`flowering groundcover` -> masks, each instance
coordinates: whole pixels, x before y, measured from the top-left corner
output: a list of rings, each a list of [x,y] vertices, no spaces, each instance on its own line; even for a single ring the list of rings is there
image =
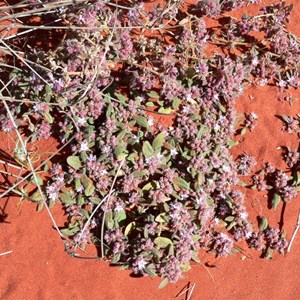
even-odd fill
[[[59,203],[63,204],[69,219],[68,228],[58,229],[66,244],[68,250],[72,255],[92,242],[99,248],[99,256],[138,274],[163,277],[162,286],[169,282],[175,282],[189,269],[191,260],[198,261],[198,250],[204,249],[218,256],[226,256],[239,249],[236,242],[246,240],[249,246],[263,251],[263,256],[270,257],[274,251],[285,253],[288,245],[283,232],[270,226],[265,217],[261,217],[258,231],[249,220],[240,186],[244,185],[237,175],[249,175],[256,162],[249,154],[243,152],[235,162],[229,150],[237,144],[237,137],[255,129],[258,119],[255,113],[246,114],[242,121],[237,118],[235,102],[248,85],[276,85],[284,95],[284,100],[292,101],[288,91],[299,87],[299,38],[287,31],[286,26],[292,7],[283,2],[265,7],[255,16],[230,17],[226,12],[257,1],[197,1],[189,5],[184,1],[170,1],[163,4],[127,3],[100,1],[65,2],[49,1],[42,4],[38,1],[28,1],[24,7],[15,7],[15,15],[25,9],[28,24],[33,24],[30,16],[43,11],[37,22],[55,32],[61,39],[43,49],[42,45],[19,52],[20,43],[30,40],[26,33],[10,40],[1,42],[6,54],[7,63],[14,61],[14,70],[7,68],[7,82],[2,89],[1,129],[11,135],[15,128],[26,137],[25,144],[54,136],[69,149],[63,160],[50,166],[51,179],[47,180],[32,171],[30,163],[32,159],[19,140],[14,151],[15,160],[33,174],[28,185],[13,191],[38,204],[39,209]],[[267,163],[252,179],[252,187],[270,192],[272,205],[275,210],[280,201],[290,202],[296,197],[299,183],[299,152],[295,149],[285,149],[284,158],[289,168],[288,173]],[[299,133],[299,116],[281,116],[284,130],[291,133]],[[36,184],[37,190],[29,189],[30,185]],[[207,26],[212,20],[219,24]]]

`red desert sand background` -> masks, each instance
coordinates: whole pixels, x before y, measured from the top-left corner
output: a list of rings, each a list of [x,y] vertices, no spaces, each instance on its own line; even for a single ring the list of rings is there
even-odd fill
[[[199,255],[204,265],[194,264],[193,269],[186,274],[187,278],[159,290],[158,285],[161,279],[148,277],[138,278],[130,277],[130,271],[121,271],[105,262],[72,258],[64,251],[63,243],[53,228],[46,211],[36,212],[36,205],[25,201],[19,210],[17,198],[9,197],[0,200],[1,214],[6,212],[7,218],[0,225],[0,254],[10,250],[14,252],[0,257],[0,299],[127,299],[142,300],[163,299],[186,299],[186,293],[175,298],[188,284],[195,285],[191,299],[288,299],[300,299],[300,233],[296,237],[290,253],[285,256],[277,254],[270,260],[261,259],[258,251],[250,250],[245,245],[241,245],[248,257],[242,261],[240,252],[231,257],[217,259],[203,251]],[[299,112],[299,101],[294,102],[291,107],[286,101],[281,102],[277,100],[277,90],[271,87],[249,88],[244,96],[238,101],[237,108],[238,112],[255,112],[259,118],[258,125],[252,133],[247,133],[243,142],[232,150],[234,155],[243,152],[256,156],[258,169],[265,162],[269,161],[279,168],[285,168],[278,146],[298,147],[299,139],[295,134],[290,135],[281,131],[282,122],[275,115],[294,115]],[[267,209],[267,200],[261,192],[246,190],[246,201],[252,222],[256,225],[256,218],[258,214],[266,216],[271,226],[278,227],[282,204],[275,211]],[[300,205],[300,196],[287,205],[283,220],[288,239],[292,236]],[[300,0],[286,1],[295,5],[289,29],[300,37]],[[52,211],[58,225],[63,225],[64,217],[61,208],[57,205]],[[9,137],[1,137],[0,149],[7,151],[13,144]],[[40,149],[56,149],[48,140]],[[205,262],[214,268],[204,267]],[[275,3],[275,1],[266,1],[266,3]],[[296,95],[300,99],[300,95],[298,91]]]

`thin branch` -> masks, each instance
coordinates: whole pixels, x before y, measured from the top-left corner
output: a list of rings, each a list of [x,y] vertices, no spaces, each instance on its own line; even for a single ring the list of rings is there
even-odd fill
[[[2,256],[12,253],[14,251],[10,250],[12,251],[3,252],[5,253],[0,253],[0,256]]]
[[[63,145],[53,154],[42,163],[33,170],[35,172],[45,165],[54,157],[59,153],[70,143],[75,139],[75,136],[74,136]],[[19,185],[33,175],[33,172],[31,171],[19,181],[13,185],[7,190],[1,194],[0,195],[0,199],[7,195]]]
[[[115,190],[111,190],[108,194],[109,195],[107,195],[102,199],[94,210],[89,217],[84,226],[79,237],[79,241],[80,240],[83,234],[87,228],[91,221],[93,217],[102,204],[106,201],[106,199],[110,197],[111,193],[115,192],[113,191]]]
[[[187,295],[187,300],[190,300],[194,290],[196,283],[194,283],[188,296]]]
[[[176,299],[177,298],[183,295],[184,294],[185,294],[189,291],[191,287],[190,286],[190,282],[188,282],[188,284],[176,295]]]
[[[142,110],[150,113],[160,115],[165,115],[172,116],[175,114],[167,113],[162,113],[155,111],[147,109],[141,106],[138,106],[136,107],[127,103],[122,102],[119,100],[107,94],[100,92],[98,93],[102,95],[102,96],[107,97],[111,100],[115,102],[120,103],[120,104],[128,107],[137,108],[138,110]]]
[[[12,164],[8,162],[4,161],[0,159],[0,163],[14,168],[21,170],[23,170],[23,167],[20,167],[14,164]]]
[[[0,61],[0,66],[1,66],[14,69],[15,70],[21,71],[23,70],[15,66],[6,64],[1,62]]]
[[[23,178],[19,176],[11,173],[9,172],[4,171],[0,169],[0,173],[6,175],[20,179]]]
[[[64,236],[60,231],[49,208],[47,202],[46,198],[44,194],[38,181],[38,179],[31,160],[24,142],[18,130],[18,128],[16,124],[10,109],[5,100],[2,100],[9,117],[12,123],[20,143],[25,155],[30,169],[33,175],[35,182],[35,183],[42,198],[42,200],[50,218],[53,224],[53,225],[61,237],[64,238]]]
[[[19,25],[22,26],[27,26],[22,28],[30,28],[30,29],[20,32],[11,35],[4,38],[3,39],[3,40],[7,40],[19,37],[23,35],[27,34],[40,29],[55,29],[57,28],[52,28],[47,25],[49,25],[55,23],[56,23],[62,20],[63,19],[59,19],[52,21],[41,26],[33,26]],[[14,26],[13,26],[14,29],[18,27]],[[0,29],[2,26],[3,25],[0,25]],[[44,28],[42,27],[47,26]]]
[[[25,61],[27,60],[21,57],[21,56],[17,54],[15,50],[14,50],[10,47],[2,40],[0,38],[0,41],[5,47],[11,51],[11,53],[21,60],[28,68],[32,71],[45,83],[49,86],[51,87],[51,85],[35,70]]]
[[[61,104],[53,102],[37,101],[30,100],[26,98],[22,99],[15,99],[11,97],[8,97],[4,96],[0,98],[6,100],[4,101],[13,102],[28,103],[35,104],[44,103],[51,106],[51,105],[54,106],[61,106]]]
[[[104,210],[102,221],[101,228],[101,256],[103,259],[104,255],[104,245],[103,241],[104,235],[104,229],[106,213],[106,210]],[[122,167],[124,163],[126,158],[124,158],[121,162],[119,166],[115,176],[111,187],[108,196],[107,202],[109,202],[111,193],[113,192],[113,189],[117,178]]]
[[[298,216],[294,231],[288,246],[287,251],[288,252],[290,252],[291,248],[292,245],[299,229],[300,225],[300,208],[299,211]]]

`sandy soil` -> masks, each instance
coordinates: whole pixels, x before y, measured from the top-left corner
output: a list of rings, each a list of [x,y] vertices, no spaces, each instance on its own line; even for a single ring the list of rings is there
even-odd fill
[[[192,271],[188,272],[186,278],[161,290],[156,289],[161,279],[139,278],[130,277],[130,272],[110,267],[104,262],[71,258],[64,250],[63,243],[53,228],[45,210],[37,214],[35,204],[25,202],[18,208],[18,198],[9,197],[0,200],[0,215],[7,215],[0,225],[0,253],[13,250],[10,254],[0,256],[0,299],[125,299],[147,300],[158,299],[186,299],[186,294],[176,297],[188,284],[195,286],[191,299],[287,299],[298,299],[300,294],[299,268],[300,264],[300,234],[296,238],[291,251],[285,256],[276,254],[271,261],[259,258],[260,253],[243,247],[247,254],[247,258],[243,260],[239,253],[225,259],[217,259],[203,252],[199,253],[203,263],[208,263],[212,268],[199,264],[194,265]],[[281,168],[286,168],[276,147],[285,145],[296,149],[299,142],[296,136],[281,132],[282,123],[275,115],[285,114],[292,115],[299,112],[299,102],[295,102],[292,107],[287,103],[278,101],[276,91],[271,87],[250,88],[238,102],[238,112],[255,112],[259,118],[258,127],[251,133],[247,133],[243,142],[233,150],[233,154],[244,152],[254,155],[260,167],[266,160]],[[259,214],[267,216],[271,225],[278,228],[282,205],[275,211],[267,209],[267,200],[262,193],[249,190],[245,193],[252,222],[256,225],[256,216]],[[286,231],[289,239],[292,235],[300,204],[300,196],[286,206],[283,227]],[[299,36],[300,0],[292,1],[296,6],[289,28]],[[52,211],[59,226],[64,224],[63,211],[57,205]],[[2,136],[0,148],[6,150],[10,142]],[[51,142],[47,142],[44,149],[54,149],[55,145]],[[249,95],[255,97],[251,101]]]

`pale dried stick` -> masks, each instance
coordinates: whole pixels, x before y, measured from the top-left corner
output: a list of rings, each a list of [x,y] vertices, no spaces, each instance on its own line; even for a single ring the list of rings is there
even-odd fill
[[[104,232],[105,218],[106,214],[106,210],[104,210],[102,222],[101,227],[101,256],[103,259],[104,255],[104,246],[103,242]],[[124,162],[125,162],[125,158],[124,157],[120,164],[117,171],[115,176],[111,187],[108,196],[107,202],[109,202],[111,193],[113,192],[113,189],[117,178],[122,167]]]
[[[189,285],[190,283],[189,281],[188,284],[187,283],[186,288],[183,289],[180,293],[176,295],[176,299],[177,298],[188,292],[191,288]]]
[[[19,141],[26,157],[30,170],[31,171],[35,181],[35,183],[42,198],[42,200],[49,216],[53,224],[53,225],[61,237],[64,238],[64,236],[60,231],[48,206],[46,198],[44,194],[38,181],[38,179],[30,157],[29,155],[26,147],[19,131],[9,107],[6,102],[5,100],[2,100],[3,103],[10,119],[13,125],[15,131],[17,135]]]
[[[8,45],[2,40],[0,38],[0,41],[4,46],[5,47],[14,55],[19,59],[32,71],[45,83],[49,86],[51,87],[51,85],[35,70],[26,62],[26,59],[24,59],[19,55]]]
[[[108,202],[109,198],[114,191],[113,187],[114,187],[115,182],[121,168],[125,160],[126,159],[123,159],[119,167],[115,176],[111,187],[109,192],[100,202],[91,214],[85,224],[82,230],[81,231],[79,239],[80,240],[83,234],[87,228],[91,221],[93,217],[102,204],[107,200]],[[76,250],[77,246],[76,248],[75,246],[75,252]],[[105,211],[104,214],[105,216]]]
[[[52,106],[50,105],[54,106],[58,106],[62,105],[60,103],[50,102],[37,101],[26,99],[28,98],[20,99],[15,99],[11,97],[8,97],[4,96],[1,98],[9,102],[27,103],[35,104],[42,103],[47,103],[45,104]]]
[[[100,207],[106,200],[114,191],[115,190],[111,190],[100,202],[91,214],[85,224],[82,230],[81,231],[79,238],[79,240],[80,240],[83,234],[87,228],[91,221],[93,217],[97,211]],[[75,252],[77,248],[77,244],[75,247]]]
[[[3,252],[5,253],[0,253],[0,256],[2,256],[12,253],[14,251],[10,250],[12,251]]]
[[[194,290],[196,283],[194,283],[189,294],[190,295],[188,295],[186,300],[190,300]]]
[[[0,61],[0,66],[1,66],[14,69],[14,70],[23,71],[21,69],[15,66],[6,64],[1,62]]]
[[[12,13],[4,17],[0,17],[0,22],[4,22],[2,21],[13,19],[26,17],[33,16],[44,15],[52,13],[54,13],[57,11],[54,9],[58,9],[62,7],[63,6],[69,5],[73,5],[73,1],[69,1],[69,3],[63,4],[60,2],[54,3],[56,2],[52,2],[51,5],[43,5],[43,7],[20,12],[16,13]],[[17,8],[19,7],[14,7]]]
[[[16,165],[12,164],[8,162],[6,162],[0,159],[0,163],[4,165],[5,165],[16,168],[16,169],[23,170],[23,168]]]
[[[1,170],[0,169],[0,173],[6,175],[20,179],[23,178],[17,175],[13,174],[12,173]]]
[[[294,231],[288,246],[287,251],[288,252],[290,252],[290,250],[295,238],[300,226],[300,208],[299,211],[298,216]]]
[[[33,170],[35,172],[37,171],[46,164],[54,157],[59,153],[70,143],[75,139],[75,136],[74,136],[63,145],[53,154],[42,163]],[[23,182],[27,180],[29,177],[33,175],[33,172],[31,171],[19,181],[13,185],[11,187],[1,194],[0,195],[0,199],[7,195],[19,185]]]
[[[54,157],[54,156],[67,146],[75,137],[74,135],[73,137],[62,146],[52,155],[36,168],[24,177],[19,181],[12,186],[0,195],[0,199],[11,192],[13,190],[20,184],[27,179],[34,174],[32,173],[35,172],[38,170]],[[2,95],[2,91],[5,89],[7,89],[7,87],[14,78],[14,76],[6,85],[4,84],[3,83],[4,87],[0,90],[0,94],[2,97],[3,100],[4,98]],[[1,79],[0,81],[2,82]],[[3,101],[5,101],[4,99]]]
[[[25,31],[19,32],[15,34],[10,35],[4,38],[3,39],[3,40],[7,40],[22,36],[23,35],[27,34],[36,30],[45,29],[54,29],[52,28],[48,28],[48,24],[49,25],[53,23],[56,23],[62,20],[63,19],[57,19],[55,20],[50,22],[45,24],[46,25],[35,26],[17,25],[13,26],[12,28],[16,29],[22,26],[26,28],[31,28]],[[58,26],[61,27],[63,28],[61,29],[67,28],[63,26]],[[0,28],[2,27],[1,25]],[[5,26],[4,28],[6,28]]]
[[[110,47],[111,42],[115,32],[116,22],[117,22],[118,8],[116,8],[116,11],[114,17],[115,17],[113,29],[112,30],[109,37],[106,42],[105,49],[100,62],[98,67],[97,65],[96,67],[96,71],[92,78],[90,83],[89,84],[86,88],[83,94],[79,97],[78,101],[79,101],[85,97],[85,96],[91,88],[94,83],[94,81],[98,75],[98,70],[101,69],[102,63],[103,65],[104,60],[106,60],[106,56]]]

